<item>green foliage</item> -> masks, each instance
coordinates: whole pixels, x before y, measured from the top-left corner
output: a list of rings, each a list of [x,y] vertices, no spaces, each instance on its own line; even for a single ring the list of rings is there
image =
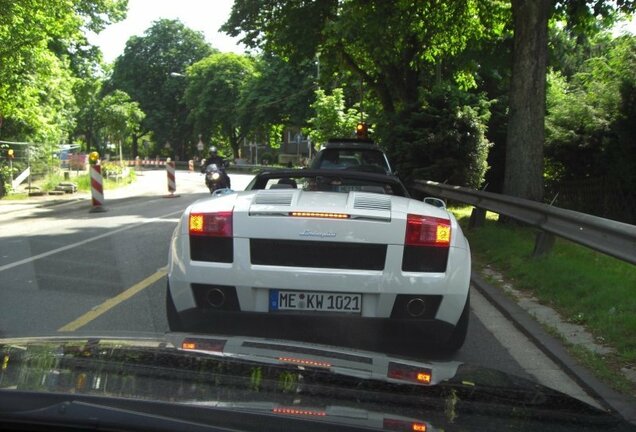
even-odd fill
[[[500,0],[449,2],[413,2],[408,0],[388,1],[378,0],[368,1],[362,0],[307,2],[240,0],[234,3],[231,16],[222,29],[232,36],[242,36],[241,41],[251,47],[259,47],[295,61],[312,60],[319,52],[321,63],[336,65],[361,77],[380,101],[386,112],[398,111],[417,101],[418,91],[421,87],[430,87],[430,73],[441,60],[457,55],[476,39],[494,37],[504,29],[502,24],[509,15],[509,4]],[[463,74],[457,74],[462,80],[467,77]],[[320,79],[327,83],[328,76]]]
[[[76,139],[85,143],[85,150],[89,152],[94,149],[97,149],[101,139],[98,115],[103,84],[102,80],[96,77],[89,76],[77,81],[74,90],[75,97],[77,101],[76,124],[73,133]]]
[[[424,179],[478,188],[482,185],[488,166],[487,161],[488,151],[491,145],[485,136],[486,127],[489,117],[489,103],[483,97],[467,94],[452,86],[443,86],[435,89],[427,96],[427,105],[402,112],[386,119],[386,128],[381,131],[382,141],[391,159],[397,166],[401,176],[408,183],[415,179]]]
[[[139,133],[145,114],[141,110],[138,103],[131,100],[129,96],[124,91],[116,90],[101,99],[97,108],[97,120],[102,129],[104,134],[111,137],[111,139],[121,141],[131,134]]]
[[[551,72],[548,76],[546,131],[546,155],[551,166],[555,168],[554,181],[607,175],[619,177],[621,181],[627,181],[626,187],[632,190],[636,185],[633,174],[633,167],[636,163],[633,144],[634,128],[633,122],[634,114],[633,101],[636,84],[636,36],[623,36],[612,41],[607,51],[596,57],[588,59],[569,82],[559,73]]]
[[[254,73],[242,92],[239,109],[242,123],[249,130],[253,131],[267,129],[270,125],[283,124],[299,126],[304,124],[310,115],[309,106],[313,97],[314,81],[314,66],[309,62],[302,62],[295,64],[271,53],[265,53],[255,58]]]
[[[127,1],[109,0],[72,0],[60,2],[41,0],[25,0],[21,1],[1,0],[0,5],[0,77],[0,118],[4,119],[3,137],[18,137],[23,140],[58,142],[64,138],[73,127],[74,101],[72,91],[74,71],[70,61],[87,46],[83,29],[99,30],[106,24],[124,18]]]
[[[356,125],[360,118],[359,112],[352,108],[346,109],[343,90],[339,88],[334,88],[330,96],[322,89],[315,90],[316,100],[312,103],[311,107],[315,112],[315,116],[308,120],[311,126],[308,135],[313,143],[318,144],[326,143],[329,138],[340,137],[346,138],[354,136]]]
[[[11,177],[12,172],[9,166],[10,165],[0,164],[0,198],[5,196],[12,192]]]
[[[185,147],[185,142],[189,140],[194,141],[194,134],[187,120],[188,111],[182,98],[186,87],[186,79],[182,75],[190,65],[210,55],[213,51],[201,33],[190,29],[178,20],[161,19],[157,21],[141,36],[134,36],[127,41],[125,51],[115,62],[112,76],[106,87],[106,93],[116,89],[125,91],[134,101],[138,102],[141,109],[146,115],[142,123],[143,130],[152,132],[158,148],[163,148],[167,142],[184,158],[187,150],[194,151]]]
[[[242,121],[241,101],[248,84],[255,76],[254,60],[250,57],[231,53],[220,53],[204,58],[187,69],[187,86],[185,94],[185,101],[190,112],[189,117],[196,131],[208,137],[219,134],[230,147],[235,157],[239,158],[239,146],[248,129]]]
[[[108,177],[121,176],[123,172],[123,168],[121,164],[114,162],[106,162],[101,165],[101,169],[103,177]]]

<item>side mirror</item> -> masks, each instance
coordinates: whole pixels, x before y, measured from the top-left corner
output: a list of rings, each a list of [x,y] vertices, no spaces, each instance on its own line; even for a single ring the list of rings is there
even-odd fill
[[[425,197],[423,201],[425,203],[439,208],[446,209],[446,206],[444,201],[438,198],[430,197]]]

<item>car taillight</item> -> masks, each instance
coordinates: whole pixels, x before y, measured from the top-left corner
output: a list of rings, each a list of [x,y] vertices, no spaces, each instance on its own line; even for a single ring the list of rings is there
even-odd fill
[[[451,236],[451,227],[450,220],[446,219],[420,215],[408,214],[405,238],[405,245],[414,246],[422,246],[449,247]]]
[[[191,235],[217,237],[232,237],[233,230],[232,227],[232,211],[228,212],[204,213],[191,213],[189,217],[189,234]]]
[[[383,422],[383,429],[386,430],[396,431],[411,432],[426,432],[428,428],[427,427],[426,423],[418,421],[412,421],[397,419],[385,418]]]
[[[202,351],[219,352],[223,352],[224,347],[227,341],[218,339],[205,339],[191,338],[187,338],[183,340],[181,345],[181,349],[189,351]]]
[[[390,362],[387,375],[389,378],[423,384],[431,384],[432,376],[432,370],[425,368],[420,368],[413,366],[394,362]]]

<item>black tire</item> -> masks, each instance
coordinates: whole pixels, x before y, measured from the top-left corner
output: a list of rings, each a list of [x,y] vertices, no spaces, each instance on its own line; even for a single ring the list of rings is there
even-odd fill
[[[173,332],[180,332],[184,331],[184,328],[173,301],[170,291],[169,285],[167,285],[166,296],[166,312],[169,330]]]
[[[452,354],[458,351],[463,345],[465,341],[467,333],[469,320],[470,310],[470,297],[468,294],[464,308],[452,334],[444,346],[444,352],[447,354]]]

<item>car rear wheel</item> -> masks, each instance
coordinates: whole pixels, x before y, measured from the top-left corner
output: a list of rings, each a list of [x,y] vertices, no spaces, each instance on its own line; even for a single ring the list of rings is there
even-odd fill
[[[184,330],[183,325],[175,307],[170,290],[168,283],[166,291],[166,311],[169,330],[175,332],[179,332]]]
[[[460,349],[463,345],[465,341],[467,333],[470,310],[470,297],[468,294],[465,305],[459,320],[458,321],[453,332],[447,342],[445,343],[444,348],[445,353],[450,354],[454,353]]]

